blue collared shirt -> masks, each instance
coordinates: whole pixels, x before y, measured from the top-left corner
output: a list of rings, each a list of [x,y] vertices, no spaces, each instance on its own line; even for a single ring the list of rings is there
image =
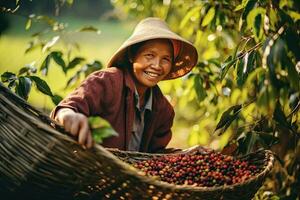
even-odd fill
[[[144,129],[145,122],[144,119],[145,115],[145,111],[147,110],[151,111],[152,109],[152,100],[153,102],[152,94],[152,90],[150,87],[150,93],[148,98],[144,106],[140,108],[139,95],[135,87],[135,112],[133,124],[133,129],[131,138],[129,142],[128,149],[130,151],[139,151],[141,142],[142,136]]]

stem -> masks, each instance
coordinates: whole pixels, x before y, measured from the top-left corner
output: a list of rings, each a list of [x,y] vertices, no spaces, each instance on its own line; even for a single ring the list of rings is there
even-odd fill
[[[243,57],[248,53],[252,52],[254,50],[259,48],[262,44],[262,42],[257,43],[255,46],[252,47],[247,51],[241,55],[234,59],[237,60]]]
[[[10,8],[2,7],[1,5],[0,10],[1,12],[15,14],[15,12],[19,9],[20,5],[18,3],[15,8]]]
[[[292,111],[287,117],[288,118],[290,118],[293,114],[299,110],[300,106],[300,101],[298,101],[298,103],[294,109]]]

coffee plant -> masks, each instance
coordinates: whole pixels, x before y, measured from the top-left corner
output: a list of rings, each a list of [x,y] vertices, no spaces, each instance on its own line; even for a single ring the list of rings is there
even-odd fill
[[[270,149],[277,155],[278,161],[264,189],[270,193],[274,193],[282,199],[299,199],[300,193],[299,171],[300,167],[300,57],[300,2],[295,0],[222,0],[218,1],[186,0],[163,1],[155,0],[148,1],[126,0],[113,0],[114,5],[130,17],[140,19],[151,16],[158,17],[165,19],[173,30],[193,42],[199,52],[199,63],[187,77],[163,84],[165,91],[171,98],[177,116],[176,120],[181,122],[185,121],[191,127],[188,140],[190,145],[207,145],[213,148],[221,149],[225,152],[240,155],[255,151],[260,148]]]
[[[239,155],[247,154],[261,148],[269,149],[274,152],[278,160],[271,175],[255,199],[279,199],[290,200],[299,199],[300,145],[300,53],[300,3],[296,0],[222,0],[218,1],[188,0],[144,0],[111,0],[118,14],[122,12],[135,19],[153,16],[165,19],[174,31],[193,42],[199,52],[199,62],[192,72],[182,79],[167,82],[162,84],[165,93],[170,96],[170,100],[176,110],[176,122],[186,122],[191,128],[188,134],[189,145],[209,145],[224,152]],[[49,96],[56,103],[61,99],[53,93],[43,80],[36,75],[36,70],[41,70],[46,76],[51,62],[55,62],[66,75],[71,68],[80,67],[77,72],[68,82],[68,86],[75,84],[81,75],[86,75],[92,71],[102,68],[101,62],[97,61],[89,63],[81,56],[70,57],[70,49],[75,48],[79,44],[73,44],[60,50],[52,50],[59,40],[64,39],[60,35],[66,30],[64,24],[44,15],[29,15],[26,28],[30,29],[32,23],[45,22],[48,26],[46,30],[34,35],[26,54],[37,47],[45,54],[42,62],[37,62],[24,66],[18,73],[8,72],[2,74],[1,79],[21,96],[26,99],[29,94],[31,86],[36,85],[37,89]],[[16,0],[13,6],[7,7],[1,7],[1,12],[15,14],[21,4],[22,0]],[[55,2],[58,14],[60,6],[67,4],[74,4],[72,0],[59,0]],[[46,41],[41,40],[40,35],[52,33],[51,38]],[[86,26],[79,31],[98,31],[92,27]]]
[[[67,25],[53,18],[46,15],[41,15],[31,14],[27,16],[27,21],[24,28],[29,31],[34,23],[41,23],[45,25],[43,30],[37,32],[32,35],[32,40],[28,41],[28,46],[24,53],[27,54],[39,48],[42,53],[42,58],[37,58],[30,63],[20,68],[18,72],[14,72],[8,71],[1,74],[1,82],[5,84],[19,96],[28,101],[28,99],[32,86],[36,86],[37,90],[50,97],[54,105],[56,105],[63,99],[60,95],[53,93],[51,88],[42,76],[47,76],[50,68],[53,67],[53,63],[60,67],[62,72],[66,75],[70,70],[77,69],[74,75],[72,75],[67,82],[65,88],[71,87],[79,83],[82,77],[86,77],[93,72],[102,69],[103,65],[98,59],[91,62],[87,62],[87,59],[81,56],[72,56],[74,51],[79,49],[80,45],[75,41],[69,41],[65,35],[66,33],[75,32],[90,32],[99,33],[98,29],[92,26],[84,26],[77,30],[68,30]],[[117,134],[106,120],[95,117],[90,117],[89,120],[93,135],[95,141],[101,143],[104,138]],[[16,14],[23,1],[18,1],[13,2],[9,2],[3,6],[0,6],[2,12],[10,14]],[[55,5],[55,14],[58,15],[62,6],[66,5],[72,5],[73,1],[60,0],[53,2]],[[59,42],[64,43],[63,47],[58,46]],[[37,74],[40,72],[41,76]]]

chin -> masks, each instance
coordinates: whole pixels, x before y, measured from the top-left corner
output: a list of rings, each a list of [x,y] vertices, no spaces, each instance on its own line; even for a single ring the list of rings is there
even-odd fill
[[[156,82],[150,82],[146,81],[142,83],[144,84],[143,85],[147,87],[152,87],[156,85],[158,83]]]
[[[144,84],[145,86],[149,88],[154,86],[158,83],[154,83],[150,84]]]

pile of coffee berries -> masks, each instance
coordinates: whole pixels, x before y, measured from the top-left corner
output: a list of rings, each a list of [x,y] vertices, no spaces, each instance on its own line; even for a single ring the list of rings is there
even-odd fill
[[[212,151],[196,151],[191,154],[178,154],[162,156],[147,160],[137,162],[133,164],[134,167],[140,169],[148,175],[158,178],[159,180],[178,185],[189,185],[201,187],[207,187],[227,185],[244,182],[247,179],[258,174],[260,170],[259,167],[250,164],[246,161],[239,160],[227,155],[224,155],[218,152]]]

